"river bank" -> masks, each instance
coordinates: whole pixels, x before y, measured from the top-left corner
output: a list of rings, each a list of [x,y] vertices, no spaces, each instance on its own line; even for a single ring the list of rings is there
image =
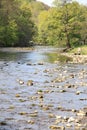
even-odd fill
[[[74,53],[62,53],[60,54],[68,57],[71,58],[71,59],[72,60],[67,62],[74,63],[78,63],[79,64],[80,63],[87,64],[87,55],[77,55],[79,54],[75,55]]]

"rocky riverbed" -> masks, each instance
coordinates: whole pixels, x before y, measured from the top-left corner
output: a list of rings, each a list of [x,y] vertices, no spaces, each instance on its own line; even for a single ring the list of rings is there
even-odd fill
[[[58,50],[57,48],[45,47],[37,47],[33,49],[25,49],[14,51],[8,49],[3,51],[3,49],[1,50],[0,55],[0,130],[87,130],[87,64],[85,63],[75,64],[77,63],[66,62],[62,63],[58,61],[59,57],[58,56]]]
[[[68,56],[67,57],[71,58],[71,61],[68,62],[72,63],[76,64],[74,63],[79,64],[77,63],[81,64],[79,63],[83,64],[87,64],[87,55],[77,55],[79,54],[75,55],[74,53],[60,53],[64,56]]]

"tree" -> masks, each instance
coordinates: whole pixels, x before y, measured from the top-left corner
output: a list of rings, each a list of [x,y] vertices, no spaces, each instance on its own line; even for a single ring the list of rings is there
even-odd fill
[[[21,0],[1,0],[0,3],[0,45],[3,46],[29,46],[29,43],[32,39],[35,32],[34,29],[34,24],[32,20],[31,21],[32,14],[31,16],[31,12],[29,8],[29,4],[27,4],[26,0],[24,2]]]
[[[0,18],[0,42],[1,46],[10,46],[12,43],[12,45],[16,42],[17,38],[17,25],[14,19],[12,19],[12,14],[13,10],[17,4],[17,2],[13,0],[7,0],[9,1],[3,0],[4,1],[1,0],[0,3],[1,7],[0,5],[1,9],[0,7],[0,15],[1,13]]]
[[[61,31],[63,39],[65,38],[66,40],[66,45],[69,49],[70,48],[72,44],[77,43],[79,43],[79,40],[81,40],[80,37],[81,37],[80,32],[82,29],[80,28],[84,27],[85,21],[84,14],[85,14],[87,13],[82,10],[85,10],[81,8],[84,6],[82,6],[78,3],[77,2],[73,2],[70,0],[60,0],[62,1],[58,0],[55,0],[54,3],[55,4],[57,4],[57,8],[60,9],[61,14],[59,19],[61,20]]]
[[[58,8],[60,8],[62,12],[62,16],[61,14],[62,18],[61,16],[61,21],[63,25],[63,32],[65,33],[66,39],[66,44],[68,48],[71,48],[70,40],[69,31],[69,19],[70,15],[69,14],[70,8],[69,7],[69,3],[73,1],[71,0],[55,0],[54,3],[57,7]]]
[[[18,46],[20,42],[20,46],[29,46],[29,41],[31,41],[33,36],[35,32],[34,30],[35,28],[34,29],[34,24],[31,19],[31,12],[29,7],[26,2],[23,2],[20,7],[19,9],[19,13],[16,18],[16,22],[18,26],[18,43],[16,45]]]
[[[38,40],[37,41],[42,44],[42,43],[46,44],[47,42],[47,32],[46,34],[47,28],[47,21],[48,15],[48,11],[42,11],[38,17]]]
[[[85,6],[81,6],[80,9],[81,7],[80,11],[81,9],[80,21],[81,19],[81,29],[79,33],[80,33],[80,43],[84,45],[86,45],[87,43],[87,7]]]

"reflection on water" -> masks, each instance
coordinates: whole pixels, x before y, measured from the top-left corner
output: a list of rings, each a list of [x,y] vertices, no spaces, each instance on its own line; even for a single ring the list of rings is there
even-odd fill
[[[35,49],[37,50],[32,51],[34,50],[27,52],[29,51],[25,52],[27,51],[20,52],[22,51],[16,52],[14,52],[10,51],[12,52],[6,51],[3,52],[2,50],[0,53],[0,61],[9,61],[7,62],[11,61],[18,62],[18,61],[25,62],[29,61],[33,63],[35,62],[44,61],[46,60],[47,56],[42,53],[44,52],[45,53],[43,49],[42,52],[40,48],[40,50]]]
[[[34,50],[27,52],[29,51],[25,52],[20,51],[22,52],[18,52],[6,51],[6,52],[4,51],[0,52],[0,61],[9,61],[7,62],[12,61],[17,62],[19,61],[23,63],[25,62],[29,62],[34,63],[42,61],[45,62],[54,63],[54,62],[59,60],[61,62],[66,62],[71,60],[71,59],[65,56],[63,56],[59,54],[59,50],[58,50],[54,48],[47,48],[49,49],[45,48],[39,47]]]
[[[35,62],[41,61],[46,59],[46,55],[45,57],[42,53],[41,55],[36,52],[17,52],[13,53],[9,52],[11,53],[7,52],[0,52],[0,61],[9,61],[7,62],[12,61],[16,62],[20,61],[25,62],[29,61],[34,63]]]

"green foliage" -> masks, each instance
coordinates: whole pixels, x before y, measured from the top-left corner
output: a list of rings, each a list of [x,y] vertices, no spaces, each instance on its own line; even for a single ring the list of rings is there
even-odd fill
[[[61,0],[55,0],[54,2],[56,5],[56,7],[54,7],[45,12],[42,12],[39,16],[39,21],[38,28],[39,34],[38,41],[44,43],[48,44],[47,45],[51,44],[52,45],[58,45],[60,46],[65,45],[69,48],[74,45],[82,43],[80,42],[82,41],[85,45],[87,42],[87,11],[87,7],[79,4],[80,3],[74,2],[73,2],[70,0],[65,0],[59,1]]]
[[[29,8],[29,7],[26,2],[23,2],[21,6],[20,7],[19,14],[21,14],[17,16],[17,20],[16,20],[18,27],[18,39],[19,37],[17,45],[20,43],[21,45],[19,46],[29,46],[29,41],[31,41],[34,34],[34,24],[31,20],[31,12]]]
[[[0,3],[0,15],[1,13],[0,18],[0,46],[29,46],[29,41],[31,41],[33,37],[33,36],[35,33],[35,28],[34,24],[31,19],[31,12],[29,6],[29,4],[27,4],[26,0],[25,1],[19,0],[3,0],[3,1],[1,0]]]
[[[18,29],[17,31],[17,25],[15,21],[14,20],[10,20],[8,24],[4,29],[4,35],[3,33],[4,37],[4,46],[14,46],[15,43],[18,39],[17,33]]]
[[[35,41],[35,43],[38,42],[39,44],[50,45],[63,46],[67,46],[68,48],[83,44],[86,45],[87,43],[87,6],[80,5],[78,2],[72,2],[72,0],[54,0],[54,7],[50,8],[50,7],[42,3],[35,0],[0,0],[0,46],[30,46],[32,42],[30,41]]]
[[[39,41],[44,43],[44,41],[47,45],[51,44],[52,45],[58,45],[60,46],[65,45],[70,48],[71,46],[75,46],[77,44],[86,44],[87,42],[87,11],[87,7],[79,4],[80,3],[75,2],[71,2],[71,0],[65,0],[59,1],[61,0],[55,0],[54,3],[57,6],[52,8],[46,12],[41,13],[39,16],[39,22],[38,26],[39,30]]]
[[[29,3],[29,7],[31,11],[32,15],[32,19],[35,23],[37,26],[38,22],[38,18],[37,18],[39,14],[43,11],[45,11],[49,9],[49,6],[46,5],[41,2],[37,1],[38,2],[34,1],[32,1]]]

